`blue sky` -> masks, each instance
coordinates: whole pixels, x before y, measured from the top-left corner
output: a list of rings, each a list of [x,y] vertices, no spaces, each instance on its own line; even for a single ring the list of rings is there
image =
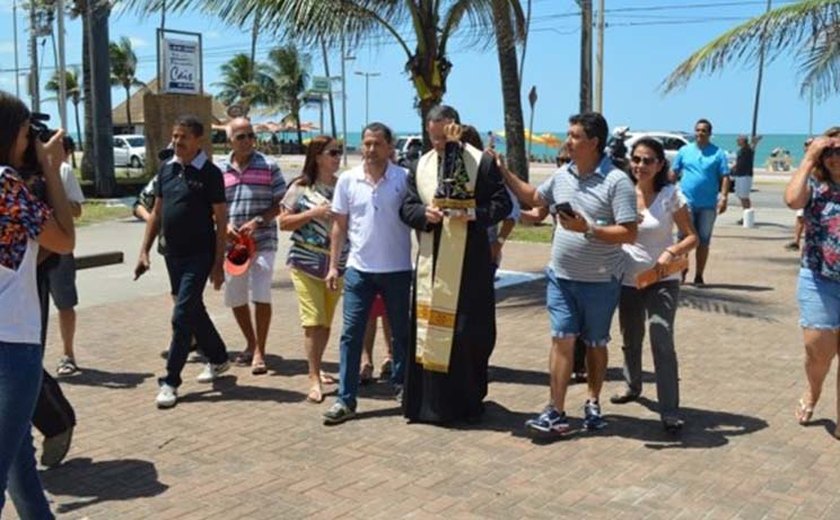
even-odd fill
[[[668,73],[691,53],[717,35],[764,10],[764,0],[606,0],[604,113],[611,125],[628,125],[635,128],[690,130],[698,117],[711,119],[718,134],[750,131],[756,72],[755,67],[736,65],[721,73],[695,79],[683,90],[664,97],[657,88]],[[578,99],[580,34],[576,3],[571,0],[533,0],[532,34],[528,46],[523,84],[523,100],[533,84],[539,95],[534,122],[535,131],[564,130],[568,116],[577,111]],[[418,116],[413,108],[414,91],[404,71],[406,53],[388,37],[378,37],[376,42],[351,51],[355,59],[347,62],[348,131],[358,130],[364,123],[365,111],[364,79],[353,72],[368,71],[382,74],[370,80],[370,119],[382,120],[401,132],[419,129]],[[501,90],[495,46],[485,49],[467,48],[459,37],[450,46],[451,71],[445,101],[459,109],[463,119],[485,131],[503,128]],[[808,132],[808,99],[799,96],[799,78],[792,56],[783,56],[766,66],[759,122],[760,134]],[[227,27],[205,14],[168,15],[167,28],[203,32],[205,43],[205,89],[213,93],[221,64],[237,52],[250,52],[250,31]],[[110,24],[111,41],[125,35],[133,40],[140,63],[140,79],[148,80],[154,76],[155,32],[159,17],[145,18],[117,11]],[[11,0],[0,1],[0,88],[14,92],[13,56]],[[837,96],[815,107],[814,127],[816,132],[837,123]],[[81,63],[81,22],[68,20],[67,51],[69,64]],[[27,66],[25,23],[19,8],[19,50],[22,68]],[[268,33],[259,38],[258,56],[264,56],[277,40]],[[48,40],[41,76],[49,77],[53,58]],[[321,53],[313,53],[313,74],[323,74]],[[331,73],[339,71],[339,52],[331,55]],[[112,91],[114,105],[125,99],[121,88]],[[318,110],[307,110],[304,119],[318,122]],[[55,114],[55,103],[44,103],[43,110]],[[340,130],[340,104],[336,113]],[[525,117],[531,116],[525,102]],[[788,3],[776,0],[773,5]]]

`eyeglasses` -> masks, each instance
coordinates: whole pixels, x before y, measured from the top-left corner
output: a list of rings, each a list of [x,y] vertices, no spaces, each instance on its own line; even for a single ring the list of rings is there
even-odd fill
[[[830,147],[824,148],[821,154],[821,159],[827,159],[833,157],[840,157],[840,146],[836,146],[834,147]]]
[[[250,132],[246,133],[243,133],[236,135],[234,139],[237,141],[242,141],[246,139],[255,139],[256,135],[254,132]]]
[[[330,156],[334,158],[339,157],[344,154],[342,149],[332,149],[327,151],[324,153]]]
[[[653,164],[658,161],[656,160],[658,159],[651,157],[634,156],[631,157],[631,163],[636,165],[641,164],[645,165],[645,166]]]

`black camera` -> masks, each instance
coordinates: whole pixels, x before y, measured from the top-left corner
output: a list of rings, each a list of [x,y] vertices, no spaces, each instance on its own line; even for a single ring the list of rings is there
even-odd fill
[[[49,128],[45,122],[51,117],[47,114],[33,112],[30,116],[29,141],[24,157],[24,163],[19,172],[22,178],[29,186],[31,191],[41,200],[46,200],[46,186],[43,179],[43,172],[37,157],[36,147],[36,140],[40,141],[44,143],[48,142],[57,131]]]

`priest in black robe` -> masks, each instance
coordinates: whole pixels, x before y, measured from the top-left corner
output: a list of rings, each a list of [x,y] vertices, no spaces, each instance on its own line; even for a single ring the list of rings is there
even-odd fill
[[[411,421],[443,424],[479,420],[484,410],[483,401],[487,393],[487,372],[489,359],[495,345],[495,293],[487,228],[503,220],[511,212],[511,202],[494,158],[470,145],[460,143],[461,129],[458,113],[449,106],[438,106],[431,110],[427,118],[427,128],[434,148],[420,158],[415,173],[409,177],[407,193],[400,214],[404,222],[417,231],[420,244],[412,294],[411,335],[406,363],[406,378],[403,397],[404,414]]]

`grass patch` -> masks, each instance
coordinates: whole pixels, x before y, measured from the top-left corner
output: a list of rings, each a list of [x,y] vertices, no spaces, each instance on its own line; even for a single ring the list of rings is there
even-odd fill
[[[132,215],[132,211],[130,207],[119,205],[108,205],[104,203],[96,201],[87,201],[83,204],[82,211],[82,216],[74,222],[79,227],[101,222],[122,219]]]
[[[551,243],[553,235],[553,230],[554,228],[552,224],[542,223],[541,224],[529,225],[520,224],[515,227],[509,238],[510,240],[527,242],[546,243]]]

